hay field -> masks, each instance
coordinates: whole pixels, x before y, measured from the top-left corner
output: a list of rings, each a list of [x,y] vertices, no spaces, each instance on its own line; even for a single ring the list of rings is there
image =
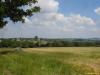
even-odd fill
[[[100,47],[56,47],[52,48],[26,48],[21,50],[23,51],[17,52],[14,50],[16,49],[0,49],[1,53],[0,54],[0,75],[100,75]],[[6,51],[7,50],[8,53],[6,53]],[[1,52],[4,51],[5,51],[5,52]]]

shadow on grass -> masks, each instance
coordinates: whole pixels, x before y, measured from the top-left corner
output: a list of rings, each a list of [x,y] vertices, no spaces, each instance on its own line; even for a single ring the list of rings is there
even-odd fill
[[[14,53],[18,53],[22,51],[23,50],[15,49],[13,50],[2,50],[0,51],[0,55],[5,55]]]
[[[0,55],[5,55],[11,53],[15,53],[17,51],[0,51]]]

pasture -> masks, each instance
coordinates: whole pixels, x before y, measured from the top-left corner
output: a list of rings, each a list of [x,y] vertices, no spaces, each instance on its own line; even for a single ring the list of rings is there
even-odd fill
[[[0,51],[0,75],[100,75],[100,47],[53,47],[53,48],[48,47],[46,48],[23,48],[20,52],[13,48],[14,49],[6,48],[1,48]]]

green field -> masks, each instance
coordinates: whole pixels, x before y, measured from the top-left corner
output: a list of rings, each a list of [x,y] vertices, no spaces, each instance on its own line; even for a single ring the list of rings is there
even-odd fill
[[[3,49],[0,49],[0,75],[100,75],[100,47],[61,47],[55,47],[53,48],[26,48],[19,52],[14,49],[7,48]]]

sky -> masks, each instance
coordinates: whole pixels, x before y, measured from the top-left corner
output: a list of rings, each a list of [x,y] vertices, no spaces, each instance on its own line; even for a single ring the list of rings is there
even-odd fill
[[[38,0],[38,3],[36,5],[41,7],[41,11],[39,13],[35,13],[32,17],[23,17],[25,18],[25,22],[24,24],[20,22],[16,23],[14,23],[8,19],[7,20],[9,21],[7,25],[2,29],[0,29],[0,37],[5,38],[11,38],[20,37],[31,38],[37,35],[38,36],[44,38],[100,38],[100,0]],[[28,8],[34,7],[34,5],[33,5],[30,7],[26,6],[22,8],[25,10]]]

